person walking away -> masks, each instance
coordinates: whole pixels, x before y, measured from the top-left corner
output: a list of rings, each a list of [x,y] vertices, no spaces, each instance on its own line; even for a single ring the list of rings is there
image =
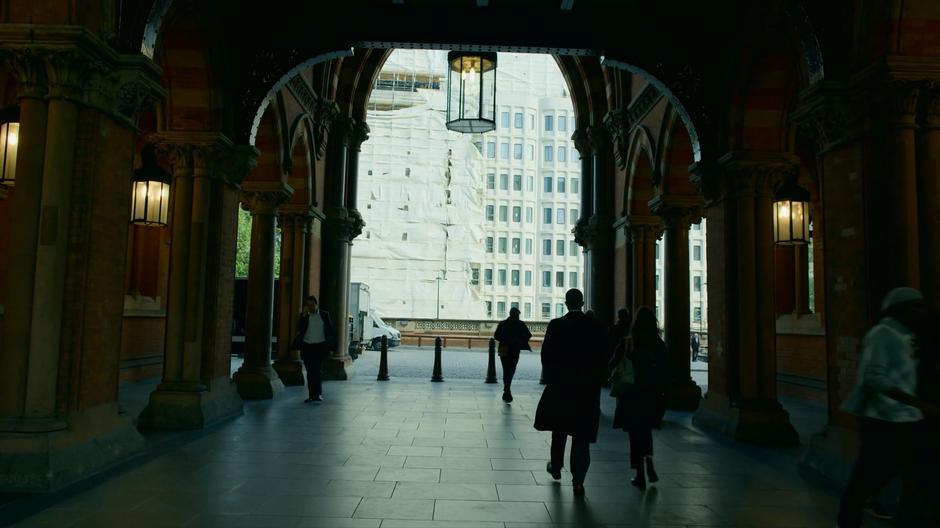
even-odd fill
[[[648,481],[655,482],[659,479],[653,463],[652,429],[660,419],[659,413],[664,397],[667,375],[666,361],[667,355],[666,345],[661,338],[654,313],[647,307],[641,307],[637,311],[629,337],[625,338],[617,348],[610,364],[611,369],[616,372],[623,367],[618,367],[624,361],[631,362],[634,380],[632,384],[626,385],[617,397],[617,403],[612,427],[622,429],[628,433],[630,446],[630,463],[636,474],[630,484],[645,490]]]
[[[860,445],[858,456],[840,502],[837,525],[842,528],[859,528],[862,524],[862,513],[866,503],[900,470],[907,474],[919,489],[925,491],[932,489],[930,475],[923,464],[930,457],[925,416],[938,417],[938,406],[919,398],[917,384],[919,355],[916,334],[922,332],[928,322],[926,306],[922,294],[914,288],[900,287],[892,290],[886,295],[881,306],[882,318],[864,337],[856,385],[843,405],[843,409],[858,416]]]
[[[328,312],[318,309],[318,302],[316,296],[310,296],[305,299],[304,306],[297,325],[297,333],[292,343],[292,349],[301,349],[301,358],[304,364],[307,375],[308,389],[309,394],[305,402],[318,402],[322,401],[321,363],[331,349],[335,346],[336,338],[332,323]]]
[[[531,333],[525,323],[520,320],[520,310],[516,307],[511,307],[508,318],[499,323],[493,337],[499,342],[499,355],[503,370],[503,378],[504,388],[502,398],[504,402],[509,403],[513,401],[511,390],[511,385],[520,356],[521,350],[531,350],[529,343]]]
[[[574,495],[584,495],[584,482],[590,463],[590,443],[596,443],[600,412],[600,371],[603,367],[604,347],[604,329],[595,321],[582,312],[583,294],[578,288],[566,291],[565,301],[568,311],[565,316],[551,320],[545,334],[541,351],[541,358],[546,384],[537,407],[534,426],[538,431],[551,431],[550,461],[545,468],[556,480],[560,479],[567,437],[572,436],[570,463]]]
[[[693,362],[697,361],[700,349],[700,340],[698,334],[692,334],[691,339],[690,337],[691,358]]]

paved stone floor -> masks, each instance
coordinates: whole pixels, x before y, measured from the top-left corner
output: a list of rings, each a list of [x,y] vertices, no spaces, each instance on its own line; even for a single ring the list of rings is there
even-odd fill
[[[293,386],[273,401],[246,403],[245,415],[194,436],[184,444],[141,463],[131,463],[100,484],[76,494],[22,521],[21,526],[96,526],[345,527],[472,527],[615,526],[804,527],[831,526],[837,500],[833,493],[813,486],[796,475],[795,460],[799,450],[775,451],[730,444],[700,433],[689,425],[689,414],[670,413],[664,430],[655,433],[655,453],[662,481],[644,493],[629,486],[626,434],[609,429],[614,400],[604,397],[600,442],[592,446],[592,463],[583,500],[573,497],[568,473],[557,483],[544,471],[548,450],[547,435],[531,429],[532,418],[541,388],[533,381],[517,381],[515,402],[508,406],[499,400],[500,386],[465,379],[434,383],[416,378],[378,382],[365,372],[352,381],[325,383],[325,403],[303,404],[304,390]]]

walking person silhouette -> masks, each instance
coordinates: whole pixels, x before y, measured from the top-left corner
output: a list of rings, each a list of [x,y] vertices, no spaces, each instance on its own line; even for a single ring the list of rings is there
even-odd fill
[[[512,402],[511,384],[518,364],[521,350],[532,350],[528,342],[531,337],[531,333],[525,323],[520,320],[520,311],[516,306],[510,309],[509,317],[498,324],[494,337],[499,343],[499,355],[503,370],[503,379],[504,387],[502,399],[507,403]]]

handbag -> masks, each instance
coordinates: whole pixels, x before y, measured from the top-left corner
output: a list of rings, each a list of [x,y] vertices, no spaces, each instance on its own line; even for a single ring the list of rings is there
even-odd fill
[[[625,351],[620,361],[614,369],[611,375],[610,382],[611,387],[610,392],[610,396],[615,397],[623,396],[635,383],[635,372],[632,357],[632,342],[628,337],[625,341]]]

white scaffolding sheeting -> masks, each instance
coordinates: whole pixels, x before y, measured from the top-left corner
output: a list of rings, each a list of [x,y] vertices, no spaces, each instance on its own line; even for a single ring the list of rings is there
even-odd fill
[[[445,130],[444,93],[438,90],[418,90],[424,102],[408,108],[368,113],[371,140],[362,146],[358,206],[366,223],[364,231],[353,245],[352,281],[370,285],[372,305],[381,314],[416,318],[427,317],[484,319],[485,315],[477,287],[471,284],[471,268],[479,268],[483,255],[483,206],[482,157],[469,136]]]

